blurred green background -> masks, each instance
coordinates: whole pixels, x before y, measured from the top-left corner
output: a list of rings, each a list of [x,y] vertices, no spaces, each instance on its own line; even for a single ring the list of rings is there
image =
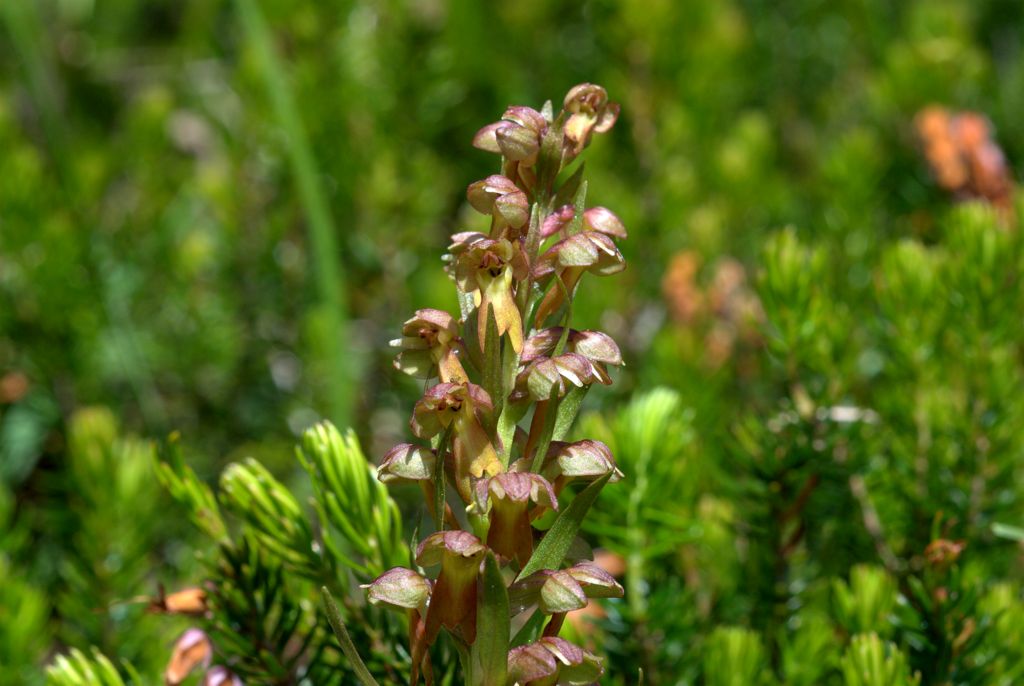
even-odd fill
[[[31,664],[61,645],[88,644],[62,598],[96,582],[76,582],[75,563],[96,571],[86,552],[67,560],[85,513],[111,504],[82,485],[103,477],[72,473],[70,418],[83,407],[105,406],[86,419],[152,439],[180,430],[188,459],[208,478],[234,456],[256,455],[281,475],[294,468],[291,446],[300,431],[322,416],[354,427],[374,459],[406,432],[407,414],[421,387],[393,370],[386,343],[418,306],[455,307],[454,292],[440,267],[448,234],[480,224],[465,202],[464,186],[496,170],[494,158],[469,146],[473,133],[513,103],[538,107],[580,81],[600,83],[623,108],[619,124],[588,151],[591,198],[621,215],[631,235],[621,246],[631,268],[615,280],[598,280],[584,290],[575,314],[579,327],[603,328],[620,342],[628,365],[613,388],[589,395],[594,408],[615,406],[641,387],[673,386],[710,436],[730,422],[730,407],[772,393],[746,357],[761,344],[734,332],[723,354],[693,332],[663,296],[663,281],[674,254],[692,250],[699,280],[710,281],[716,260],[729,255],[753,275],[767,233],[792,225],[799,236],[831,246],[833,275],[852,298],[872,287],[872,257],[899,238],[936,239],[936,215],[950,200],[932,181],[914,143],[913,115],[931,102],[986,113],[1010,162],[1024,158],[1024,4],[1014,0],[625,0],[479,2],[468,0],[201,0],[10,0],[0,3],[0,516],[11,533],[0,539],[0,586],[23,583],[39,591],[35,622],[48,629],[19,650]],[[147,561],[79,614],[187,574],[191,558],[174,522],[167,522]],[[132,503],[121,503],[96,530],[125,525]],[[868,383],[875,358],[860,355],[854,376]],[[158,488],[139,496],[133,502],[161,503]]]

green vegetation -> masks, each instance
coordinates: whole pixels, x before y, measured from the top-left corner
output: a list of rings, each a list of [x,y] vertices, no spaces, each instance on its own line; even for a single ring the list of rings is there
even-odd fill
[[[559,636],[603,658],[606,684],[662,684],[1010,685],[1024,679],[1024,462],[1024,240],[1018,227],[1024,208],[984,141],[950,158],[943,136],[963,142],[974,118],[918,114],[931,105],[984,114],[1012,171],[1024,160],[1024,5],[1006,0],[790,0],[605,1],[485,3],[466,0],[211,0],[206,2],[42,0],[0,6],[0,235],[0,684],[152,684],[193,659],[223,684],[367,683],[332,631],[321,589],[325,587],[368,673],[381,684],[406,683],[413,665],[408,617],[368,603],[361,587],[393,567],[412,566],[415,545],[433,533],[438,491],[377,481],[375,468],[392,445],[411,439],[406,422],[425,384],[394,369],[388,344],[418,307],[459,312],[460,303],[438,259],[456,231],[487,231],[490,224],[466,199],[465,185],[499,171],[495,156],[469,146],[477,130],[515,102],[537,108],[580,82],[600,83],[622,110],[616,125],[586,150],[586,195],[613,209],[630,233],[619,247],[629,268],[612,278],[586,280],[571,304],[572,328],[601,330],[617,340],[626,366],[612,370],[614,385],[585,397],[575,429],[547,439],[606,443],[625,478],[603,490],[582,520],[582,536],[626,592],[567,618]],[[462,684],[465,660],[497,661],[444,635],[430,647],[434,683]],[[483,387],[508,389],[501,366],[481,369]],[[488,592],[480,620],[501,616],[501,597]],[[536,622],[506,638],[515,646],[536,638]],[[499,565],[486,563],[480,587],[496,588]],[[974,162],[962,184],[948,164]]]

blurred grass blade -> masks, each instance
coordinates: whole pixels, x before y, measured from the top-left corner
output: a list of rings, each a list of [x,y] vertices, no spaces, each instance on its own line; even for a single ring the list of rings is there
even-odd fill
[[[325,587],[321,587],[321,594],[327,613],[330,624],[339,642],[342,651],[348,659],[353,670],[363,686],[379,686],[378,682],[373,677],[360,657],[345,627],[336,604],[329,590]]]
[[[1000,538],[1006,539],[1018,542],[1024,542],[1024,528],[996,522],[992,526],[992,531],[994,535]]]
[[[557,569],[567,553],[577,533],[584,518],[603,487],[611,476],[610,472],[596,480],[580,493],[565,510],[563,510],[538,545],[530,559],[517,578],[523,579],[542,569]]]
[[[275,51],[269,29],[256,0],[236,0],[245,33],[253,45],[266,91],[276,117],[287,138],[287,153],[309,227],[310,244],[318,295],[328,329],[329,343],[325,351],[329,368],[330,386],[331,418],[337,426],[350,426],[353,398],[350,389],[355,387],[350,348],[337,342],[348,342],[343,268],[340,263],[336,229],[318,173],[307,134],[299,116],[295,101],[288,87],[284,71]]]
[[[478,617],[478,631],[477,638],[472,647],[472,656],[474,664],[474,673],[479,676],[478,681],[481,686],[505,686],[510,633],[508,592],[498,564],[493,554],[489,552],[485,558],[481,601]]]

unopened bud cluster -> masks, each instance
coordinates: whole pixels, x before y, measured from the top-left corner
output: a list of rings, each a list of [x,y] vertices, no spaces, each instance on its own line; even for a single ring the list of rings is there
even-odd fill
[[[570,553],[561,565],[529,566],[544,536],[533,524],[547,512],[560,510],[559,498],[568,483],[621,478],[608,447],[596,440],[564,441],[583,395],[592,384],[611,384],[609,368],[623,364],[619,348],[606,333],[571,329],[572,299],[587,277],[613,275],[626,267],[616,242],[626,237],[626,229],[616,215],[604,207],[586,207],[586,184],[576,160],[595,135],[610,130],[619,112],[600,85],[582,84],[570,90],[557,117],[549,102],[540,112],[525,106],[510,106],[499,121],[484,127],[474,137],[475,148],[501,155],[501,173],[468,185],[468,204],[490,219],[489,232],[456,232],[448,250],[448,272],[459,290],[460,316],[433,309],[418,310],[402,327],[395,367],[414,377],[432,381],[414,407],[410,425],[417,442],[398,445],[386,454],[377,474],[383,482],[419,483],[437,530],[420,542],[415,557],[417,569],[393,568],[366,586],[370,602],[400,610],[409,616],[413,683],[433,680],[429,648],[445,630],[463,651],[476,642],[484,559],[496,560],[507,588],[511,621],[518,626],[527,613],[541,613],[535,641],[507,649],[507,684],[590,684],[604,672],[601,658],[558,637],[565,613],[585,607],[590,599],[622,596],[622,587],[601,568]]]

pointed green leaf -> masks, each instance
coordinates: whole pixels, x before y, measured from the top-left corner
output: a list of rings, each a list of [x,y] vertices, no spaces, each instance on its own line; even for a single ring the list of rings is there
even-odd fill
[[[327,612],[329,622],[339,642],[342,651],[349,661],[351,667],[363,686],[379,686],[378,682],[373,677],[360,657],[345,627],[337,606],[329,590],[325,587],[321,587],[321,596]]]
[[[437,447],[437,457],[435,464],[433,479],[435,488],[434,495],[434,511],[435,527],[437,531],[443,531],[445,527],[444,519],[446,499],[445,490],[445,478],[444,471],[445,455],[450,443],[452,427],[449,427],[442,436]]]
[[[510,635],[509,606],[508,592],[497,561],[492,553],[488,551],[484,564],[482,591],[478,613],[478,631],[476,640],[472,647],[472,657],[475,667],[474,672],[478,677],[477,682],[482,686],[505,686]]]
[[[570,505],[561,511],[554,523],[541,540],[527,564],[521,571],[517,578],[524,578],[542,569],[557,569],[563,560],[578,532],[584,518],[603,487],[612,475],[607,474],[592,483],[577,495]]]
[[[549,448],[557,419],[558,408],[560,404],[559,389],[560,383],[557,379],[552,386],[547,405],[541,433],[531,465],[531,471],[536,473],[540,471]]]
[[[576,191],[573,201],[575,209],[575,215],[568,229],[569,236],[578,233],[582,228],[583,218],[583,214],[585,210],[585,204],[588,187],[588,181],[582,181]]]
[[[552,440],[560,441],[566,437],[578,413],[590,386],[585,385],[581,387],[572,387],[559,403]]]

